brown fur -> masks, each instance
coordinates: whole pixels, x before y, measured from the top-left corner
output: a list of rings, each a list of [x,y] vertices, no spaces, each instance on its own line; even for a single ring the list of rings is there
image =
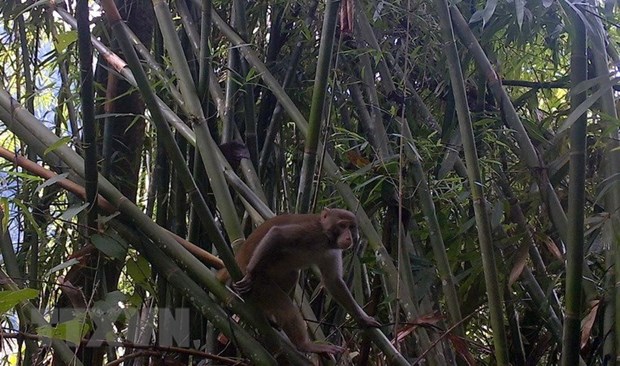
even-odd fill
[[[291,214],[279,215],[264,222],[250,235],[238,251],[235,257],[244,277],[233,285],[241,294],[250,293],[255,303],[285,331],[289,338],[300,351],[331,354],[341,352],[341,347],[329,344],[317,344],[310,342],[304,320],[289,296],[297,282],[300,270],[316,264],[319,268],[325,285],[335,299],[342,304],[357,321],[364,326],[379,326],[378,322],[366,314],[353,298],[348,288],[342,279],[342,250],[348,248],[358,240],[357,222],[354,214],[344,209],[324,209],[321,214]],[[228,272],[224,269],[217,274],[221,281],[227,281],[229,277]]]

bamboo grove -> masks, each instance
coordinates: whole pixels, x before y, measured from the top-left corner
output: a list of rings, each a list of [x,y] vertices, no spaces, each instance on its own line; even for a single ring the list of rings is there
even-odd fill
[[[620,300],[617,293],[620,192],[620,127],[617,104],[620,12],[615,1],[525,0],[282,1],[146,0],[7,0],[0,3],[0,211],[0,363],[27,365],[274,365],[278,364],[353,365],[607,365],[620,363]],[[315,342],[337,344],[345,350],[335,358],[298,352],[252,303],[216,279],[217,270],[226,267],[235,281],[243,277],[233,255],[258,224],[281,213],[318,213],[324,208],[345,208],[356,215],[362,240],[343,254],[344,279],[354,298],[382,327],[361,328],[328,292],[314,267],[303,272],[292,295]]]

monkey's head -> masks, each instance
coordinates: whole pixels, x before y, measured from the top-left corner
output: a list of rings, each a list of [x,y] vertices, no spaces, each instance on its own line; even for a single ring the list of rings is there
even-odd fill
[[[320,215],[320,220],[324,233],[329,237],[329,245],[339,249],[347,249],[359,240],[359,235],[357,225],[357,221],[355,215],[349,211],[341,209],[333,209],[325,208]]]

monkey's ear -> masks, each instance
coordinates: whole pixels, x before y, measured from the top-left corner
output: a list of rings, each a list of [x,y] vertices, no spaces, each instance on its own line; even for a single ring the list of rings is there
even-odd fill
[[[321,214],[321,219],[324,220],[330,215],[330,209],[328,208],[324,208]]]

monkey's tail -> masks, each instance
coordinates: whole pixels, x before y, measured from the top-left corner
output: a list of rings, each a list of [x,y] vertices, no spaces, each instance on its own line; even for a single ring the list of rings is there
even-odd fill
[[[227,269],[226,268],[222,268],[217,272],[216,277],[222,284],[229,284],[229,283],[231,279],[230,275]]]

